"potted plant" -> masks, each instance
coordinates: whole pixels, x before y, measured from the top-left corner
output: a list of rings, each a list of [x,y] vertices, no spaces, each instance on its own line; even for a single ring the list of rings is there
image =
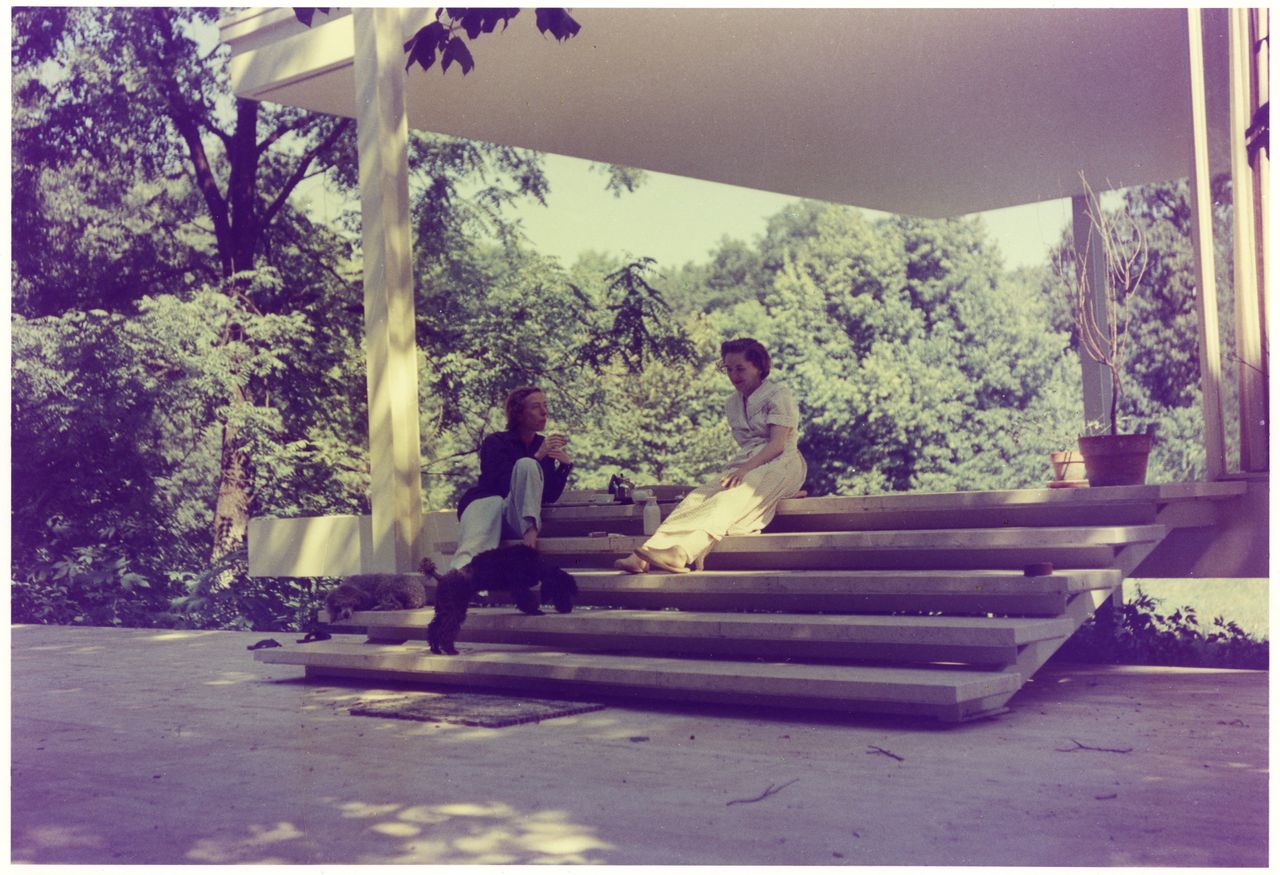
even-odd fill
[[[1052,488],[1063,488],[1085,486],[1089,485],[1085,475],[1083,456],[1076,446],[1079,433],[1078,420],[1067,410],[1055,407],[1049,407],[1036,412],[1027,410],[1013,430],[1013,442],[1017,445],[1048,456],[1052,475],[1047,485]]]
[[[1073,275],[1064,277],[1072,294],[1071,307],[1081,347],[1089,357],[1103,366],[1110,376],[1111,390],[1108,432],[1087,434],[1078,438],[1078,446],[1083,458],[1090,486],[1129,485],[1145,483],[1147,463],[1152,443],[1151,434],[1120,434],[1118,426],[1118,410],[1123,387],[1123,367],[1128,336],[1129,303],[1148,267],[1148,247],[1145,232],[1125,205],[1110,213],[1103,211],[1098,196],[1081,172],[1080,176],[1086,198],[1088,218],[1093,231],[1083,243],[1077,240],[1071,266]],[[1089,248],[1094,242],[1102,247],[1103,288],[1096,290],[1088,266]],[[1089,432],[1102,432],[1101,424],[1091,423]],[[1095,296],[1105,311],[1100,315],[1095,308]]]

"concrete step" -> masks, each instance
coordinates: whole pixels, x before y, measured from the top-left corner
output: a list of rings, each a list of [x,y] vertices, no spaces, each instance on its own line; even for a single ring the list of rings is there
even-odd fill
[[[759,534],[725,537],[705,559],[707,570],[896,569],[1022,569],[1033,563],[1052,563],[1055,567],[1082,568],[1105,568],[1114,565],[1118,552],[1129,546],[1158,543],[1170,530],[1162,525],[1049,527],[1015,527],[995,529],[949,529]],[[609,535],[602,537],[539,538],[539,550],[566,568],[607,567],[644,543],[644,536]],[[457,544],[438,544],[442,551],[450,554]]]
[[[1065,641],[1075,629],[1070,619],[922,616],[848,616],[801,614],[766,614],[587,608],[568,614],[525,615],[510,608],[472,608],[458,641],[531,645],[570,651],[642,652],[710,657],[769,657],[787,660],[850,660],[886,663],[926,663],[942,661],[1001,668],[1015,663],[1022,648],[1034,642]],[[365,627],[372,641],[424,640],[432,610],[413,611],[360,612],[344,625]]]
[[[1115,588],[1123,578],[1116,569],[1064,569],[1045,576],[1027,577],[1020,571],[990,570],[924,571],[807,570],[795,571],[702,571],[682,575],[660,574],[632,575],[613,570],[572,569],[579,588],[576,605],[710,611],[817,612],[853,614],[881,614],[895,612],[929,612],[966,615],[998,614],[1055,617],[1064,611],[1069,599],[1080,592]],[[429,602],[434,603],[434,581],[426,581]],[[362,612],[361,617],[376,618],[377,612]]]
[[[410,682],[417,686],[520,690],[524,694],[614,697],[630,700],[663,700],[846,712],[875,712],[926,716],[952,722],[999,713],[1023,682],[1020,673],[949,668],[911,668],[790,663],[772,661],[679,658],[562,652],[538,648],[493,644],[467,646],[459,656],[433,655],[423,646],[328,641],[256,651],[255,659],[264,663],[306,666],[307,676],[342,677]]]
[[[1035,489],[938,493],[905,493],[865,496],[827,496],[782,500],[769,532],[855,531],[942,528],[986,528],[1044,526],[1135,525],[1162,523],[1180,526],[1202,526],[1214,523],[1214,502],[1242,495],[1247,487],[1241,482],[1212,482],[1073,489]],[[642,534],[641,505],[602,504],[589,492],[571,494],[544,511],[544,533],[548,536],[585,536],[595,531],[634,535]],[[664,519],[676,505],[675,500],[658,500]],[[670,493],[686,491],[685,487],[671,487]]]
[[[880,571],[846,570],[695,572],[682,575],[658,574],[630,575],[612,571],[574,570],[579,587],[578,603],[640,608],[677,608],[688,610],[819,612],[838,614],[881,614],[895,612],[926,612],[967,615],[998,614],[1054,617],[1062,613],[1071,597],[1087,590],[1113,589],[1123,578],[1115,569],[1089,569],[1056,572],[1047,576],[1027,577],[1020,572],[975,570],[943,571]]]

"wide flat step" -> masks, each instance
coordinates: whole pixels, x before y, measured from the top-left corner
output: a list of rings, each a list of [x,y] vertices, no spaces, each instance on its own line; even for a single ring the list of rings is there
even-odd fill
[[[818,568],[900,569],[1021,569],[1031,563],[1049,562],[1061,567],[1100,568],[1111,565],[1118,550],[1130,545],[1157,543],[1169,533],[1164,525],[1137,525],[1133,526],[1014,527],[991,529],[936,529],[839,532],[767,533],[725,537],[704,561],[708,569],[795,569]],[[538,550],[566,567],[609,566],[614,559],[625,556],[643,544],[645,537],[612,534],[602,537],[540,537]],[[444,553],[452,552],[457,544],[443,543],[437,545]]]
[[[1053,616],[1063,613],[1070,598],[1087,590],[1110,590],[1120,584],[1123,576],[1118,569],[1063,569],[1044,576],[1026,577],[1022,571],[1002,570],[790,570],[695,571],[680,575],[650,573],[633,576],[613,569],[570,569],[579,587],[576,605],[719,611],[814,612],[861,614],[919,611],[964,614],[997,614]],[[426,581],[429,602],[434,600],[435,581]],[[362,612],[372,623],[380,612]]]
[[[770,532],[865,530],[1017,526],[1137,525],[1169,522],[1173,525],[1209,525],[1215,520],[1212,503],[1244,495],[1248,486],[1240,481],[1209,482],[1064,489],[1053,488],[932,493],[898,493],[864,496],[825,496],[783,500],[779,505]],[[547,535],[585,535],[592,531],[640,534],[642,506],[601,503],[585,493],[544,510],[544,527]],[[675,501],[658,501],[664,518],[675,507]],[[1164,512],[1171,505],[1186,505],[1173,514]]]
[[[693,571],[683,574],[657,573],[631,574],[611,569],[571,569],[581,593],[619,593],[625,591],[677,593],[698,592],[745,596],[753,593],[768,596],[839,594],[857,595],[918,593],[927,595],[988,593],[1009,595],[1074,593],[1117,586],[1123,579],[1118,569],[1100,569],[1059,569],[1045,575],[1028,576],[1022,571],[1004,570],[868,570],[846,569],[814,570],[785,570]]]
[[[1248,485],[1240,481],[1215,481],[1129,486],[1093,487],[1070,489],[1047,488],[1037,489],[942,492],[916,492],[861,496],[825,496],[782,500],[776,513],[786,516],[815,512],[874,513],[884,511],[964,511],[1023,507],[1037,505],[1052,507],[1085,506],[1099,508],[1109,505],[1150,502],[1162,504],[1178,501],[1205,500],[1224,500],[1245,494]]]
[[[423,646],[327,641],[255,652],[258,662],[304,666],[309,676],[340,676],[406,681],[428,686],[466,687],[552,693],[853,712],[863,711],[931,716],[944,721],[956,721],[998,712],[1022,684],[1018,672],[992,672],[950,668],[908,668],[610,655],[596,653],[574,654],[536,648],[491,644],[466,646],[458,656],[433,655]]]
[[[802,614],[761,614],[610,609],[582,609],[569,614],[526,615],[509,608],[477,608],[470,610],[458,641],[546,646],[561,650],[636,651],[694,655],[927,663],[945,661],[992,666],[1013,665],[1023,646],[1040,641],[1064,641],[1075,629],[1070,619],[921,616],[845,616]],[[388,640],[423,640],[432,610],[411,611],[359,612],[343,625],[366,627],[370,638]]]

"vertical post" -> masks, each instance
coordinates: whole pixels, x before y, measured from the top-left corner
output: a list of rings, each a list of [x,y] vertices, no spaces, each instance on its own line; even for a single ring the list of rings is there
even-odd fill
[[[1106,266],[1103,246],[1097,231],[1089,217],[1089,207],[1087,195],[1072,196],[1073,243],[1077,256],[1086,258],[1082,268],[1086,274],[1095,321],[1101,327],[1105,327],[1110,319],[1106,299]],[[1110,422],[1110,409],[1113,387],[1109,370],[1091,357],[1081,342],[1078,350],[1081,366],[1085,424],[1100,423],[1109,428]]]
[[[1228,11],[1230,22],[1230,139],[1233,205],[1234,249],[1233,253],[1237,364],[1239,385],[1241,468],[1245,471],[1266,471],[1268,462],[1267,367],[1263,343],[1261,301],[1258,291],[1254,172],[1247,154],[1245,135],[1256,107],[1254,80],[1255,54],[1251,42],[1251,9],[1233,8]]]
[[[1187,9],[1191,119],[1192,123],[1191,224],[1199,322],[1200,356],[1205,448],[1205,475],[1207,480],[1221,479],[1226,469],[1220,388],[1221,384],[1221,364],[1216,293],[1213,260],[1211,180],[1209,172],[1202,21],[1200,9]]]
[[[1264,356],[1267,349],[1267,287],[1270,244],[1269,192],[1269,149],[1259,149],[1255,151],[1252,161],[1254,172],[1255,225],[1261,245],[1256,250],[1257,266],[1258,299]],[[1249,39],[1253,60],[1253,111],[1263,105],[1269,104],[1269,9],[1264,6],[1251,10]]]
[[[1111,318],[1107,304],[1107,268],[1104,247],[1097,229],[1089,215],[1089,203],[1087,194],[1072,196],[1072,222],[1073,246],[1078,258],[1083,258],[1083,264],[1077,264],[1077,269],[1084,271],[1090,298],[1089,302],[1097,325],[1105,329]],[[1083,388],[1084,424],[1087,430],[1090,423],[1097,423],[1110,430],[1110,409],[1114,387],[1109,369],[1089,355],[1083,342],[1078,345]],[[1099,607],[1095,613],[1099,627],[1113,630],[1122,615],[1124,600],[1123,585],[1119,585]]]
[[[398,9],[356,7],[353,11],[359,178],[361,193],[373,549],[370,572],[401,572],[411,570],[422,553],[422,516],[415,320],[409,228],[408,129],[404,90],[401,14]]]

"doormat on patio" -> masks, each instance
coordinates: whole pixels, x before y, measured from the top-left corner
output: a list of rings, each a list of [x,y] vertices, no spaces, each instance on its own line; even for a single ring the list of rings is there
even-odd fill
[[[449,694],[424,692],[400,694],[357,702],[350,710],[351,715],[429,722],[440,722],[488,728],[499,728],[603,710],[606,705],[578,701],[524,698],[509,696],[468,693]]]

